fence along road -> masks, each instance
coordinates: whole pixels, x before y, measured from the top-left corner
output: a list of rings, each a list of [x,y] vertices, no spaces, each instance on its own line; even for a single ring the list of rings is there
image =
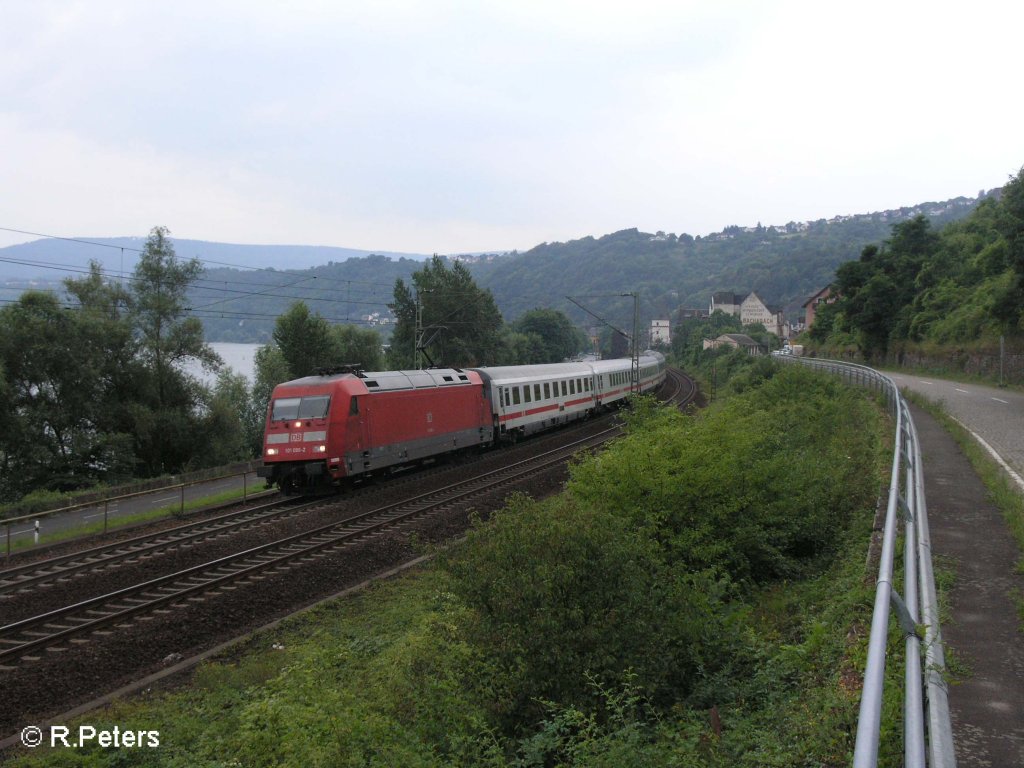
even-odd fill
[[[932,565],[931,548],[921,455],[917,433],[906,402],[891,378],[864,366],[836,361],[779,356],[781,362],[805,365],[843,377],[847,382],[875,390],[884,395],[897,426],[882,545],[853,764],[857,768],[873,768],[877,765],[880,737],[882,702],[890,610],[894,611],[904,632],[904,765],[910,768],[954,768],[956,764],[949,710],[943,648]],[[904,530],[904,595],[897,593],[892,580],[900,519]],[[921,663],[922,641],[916,632],[919,625],[924,625],[924,669]]]

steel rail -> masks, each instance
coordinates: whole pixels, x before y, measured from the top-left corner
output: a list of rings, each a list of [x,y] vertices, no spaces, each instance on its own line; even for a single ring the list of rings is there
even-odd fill
[[[316,505],[316,502],[301,503],[288,499],[278,499],[272,502],[130,538],[6,569],[0,571],[0,595],[68,578],[84,571],[96,571],[120,562],[167,551],[193,544],[198,541],[289,517]]]
[[[0,649],[0,662],[17,660],[29,652],[61,644],[72,637],[119,623],[132,616],[148,613],[160,605],[178,602],[191,595],[213,591],[223,584],[244,579],[260,571],[286,567],[291,563],[346,544],[424,513],[494,489],[557,464],[584,447],[601,444],[621,430],[613,427],[556,449],[461,482],[309,531],[294,535],[170,574],[0,627],[0,643],[9,647]],[[159,590],[155,597],[144,594]]]
[[[890,610],[894,611],[904,634],[905,667],[903,700],[904,724],[904,765],[908,768],[955,768],[956,762],[948,700],[942,639],[932,562],[920,445],[909,407],[891,378],[867,366],[839,361],[777,355],[779,362],[800,364],[839,375],[852,384],[872,388],[885,397],[895,421],[895,441],[883,536],[853,762],[854,768],[876,768],[878,759]],[[899,595],[892,583],[895,550],[901,516],[904,522],[904,598]],[[924,626],[923,647],[919,631]],[[925,661],[923,672],[921,662],[922,650]]]

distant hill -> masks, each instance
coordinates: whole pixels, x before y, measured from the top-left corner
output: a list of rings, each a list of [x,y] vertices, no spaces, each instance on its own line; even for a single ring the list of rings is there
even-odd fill
[[[937,228],[968,215],[984,197],[999,194],[997,190],[975,198],[966,197],[886,211],[777,226],[731,227],[704,237],[625,230],[597,238],[588,237],[563,243],[544,243],[524,253],[460,255],[480,285],[492,290],[505,319],[510,321],[535,306],[561,309],[580,323],[590,324],[588,315],[564,298],[571,295],[621,328],[631,324],[632,300],[620,294],[639,291],[642,323],[673,316],[678,309],[707,307],[710,296],[715,291],[757,292],[764,301],[779,308],[794,303],[832,281],[837,265],[858,258],[864,246],[888,239],[893,224],[924,214]],[[264,342],[270,338],[276,316],[299,298],[332,322],[356,322],[389,333],[391,290],[398,277],[408,281],[425,256],[417,254],[373,253],[353,249],[307,246],[257,246],[174,240],[176,252],[186,259],[195,256],[203,260],[207,272],[190,293],[191,309],[203,320],[209,341]],[[89,258],[101,260],[112,275],[120,272],[121,247],[125,248],[123,269],[130,273],[144,238],[114,238],[98,241],[114,247],[88,246],[53,239],[0,249],[0,299],[11,299],[29,285],[25,276],[39,275],[41,261],[51,268],[40,270],[52,285],[87,268]],[[11,269],[20,269],[20,279],[7,278]]]
[[[133,270],[138,256],[146,241],[146,237],[119,237],[115,238],[83,238],[72,240],[46,239],[0,248],[0,281],[25,280],[60,281],[64,276],[88,269],[90,260],[97,260],[110,274],[119,274],[122,269],[129,273]],[[428,255],[355,249],[325,246],[232,244],[172,238],[176,253],[183,258],[199,258],[208,269],[224,266],[242,269],[305,269],[375,254],[422,260]]]
[[[991,192],[973,199],[964,197],[894,210],[776,226],[732,227],[705,237],[625,230],[599,238],[589,237],[564,243],[543,244],[513,257],[469,265],[480,284],[491,289],[507,321],[536,306],[557,307],[581,322],[590,318],[563,297],[603,296],[581,302],[616,324],[631,322],[632,300],[617,295],[635,290],[640,293],[643,324],[656,317],[668,318],[681,308],[707,308],[711,294],[717,291],[756,292],[766,303],[781,308],[812,293],[831,282],[837,265],[859,257],[864,246],[888,239],[893,224],[921,215],[928,217],[936,228],[968,215]]]

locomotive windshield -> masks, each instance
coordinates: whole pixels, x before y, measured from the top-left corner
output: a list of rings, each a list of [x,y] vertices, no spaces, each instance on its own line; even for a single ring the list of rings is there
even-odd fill
[[[330,395],[316,396],[281,398],[274,400],[271,417],[272,421],[299,419],[316,419],[325,417],[329,409]]]

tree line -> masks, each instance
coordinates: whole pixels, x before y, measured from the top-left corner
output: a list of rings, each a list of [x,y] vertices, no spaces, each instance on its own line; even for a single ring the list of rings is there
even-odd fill
[[[271,342],[256,352],[254,384],[228,369],[204,339],[203,323],[188,312],[188,289],[203,273],[199,260],[178,258],[166,227],[153,228],[132,276],[122,281],[108,280],[95,262],[86,276],[64,280],[64,295],[32,290],[0,309],[0,502],[14,502],[31,493],[62,492],[220,465],[261,455],[264,417],[274,385],[315,373],[319,369],[348,363],[370,370],[410,368],[416,360],[417,314],[423,331],[418,340],[424,365],[459,366],[556,362],[585,350],[587,339],[562,313],[540,308],[506,326],[489,291],[479,288],[463,265],[435,258],[413,274],[409,284],[400,278],[395,281],[393,309],[398,319],[391,348],[384,350],[377,331],[332,323],[298,300],[276,319]],[[185,361],[196,361],[218,377],[210,387],[185,371]]]
[[[855,348],[868,359],[883,358],[894,349],[908,344],[948,345],[990,341],[1002,335],[1016,339],[1024,338],[1024,169],[996,195],[983,200],[968,217],[937,230],[923,215],[894,226],[891,237],[880,245],[865,246],[859,258],[838,266],[832,290],[839,298],[819,311],[809,335],[814,341],[825,346]]]

